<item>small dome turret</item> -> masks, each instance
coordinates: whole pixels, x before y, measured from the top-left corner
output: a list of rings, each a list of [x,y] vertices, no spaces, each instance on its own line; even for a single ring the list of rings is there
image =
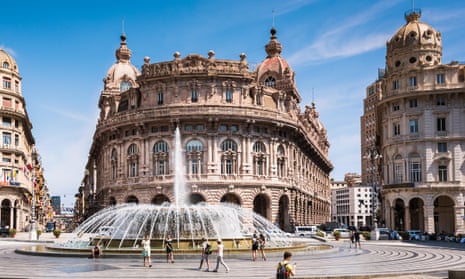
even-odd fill
[[[140,74],[139,70],[135,66],[131,64],[130,59],[132,54],[131,50],[127,48],[126,37],[123,33],[120,38],[121,40],[120,47],[116,50],[115,54],[117,59],[116,63],[110,67],[104,80],[105,85],[105,89],[116,90],[122,92],[132,87],[136,87],[136,79]]]
[[[16,62],[12,56],[7,53],[4,49],[0,48],[0,68],[2,68],[4,70],[8,70],[17,74],[19,74],[19,70]]]
[[[442,48],[441,33],[437,31],[429,25],[420,21],[421,11],[417,9],[418,10],[413,10],[405,14],[406,24],[399,29],[387,43],[387,51],[386,60],[388,71],[396,71],[418,66],[436,65],[441,63],[442,53]]]

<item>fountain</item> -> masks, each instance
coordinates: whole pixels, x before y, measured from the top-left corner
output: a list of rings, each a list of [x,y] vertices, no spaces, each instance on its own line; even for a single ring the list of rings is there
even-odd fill
[[[85,254],[98,241],[106,253],[135,253],[140,254],[140,243],[147,233],[151,237],[152,252],[164,252],[164,242],[168,234],[173,238],[176,253],[199,253],[202,237],[212,242],[220,238],[223,242],[227,253],[238,251],[250,251],[252,234],[263,234],[267,239],[267,250],[278,250],[309,246],[292,242],[283,231],[263,217],[255,213],[250,209],[243,208],[237,205],[224,203],[218,204],[211,204],[201,203],[194,205],[186,204],[186,193],[184,179],[184,167],[182,152],[180,130],[176,127],[174,156],[175,160],[175,177],[174,182],[175,204],[165,202],[161,205],[147,204],[123,204],[109,207],[98,212],[77,227],[74,232],[76,236],[73,240],[63,243],[46,246],[48,250],[68,251],[80,251]]]

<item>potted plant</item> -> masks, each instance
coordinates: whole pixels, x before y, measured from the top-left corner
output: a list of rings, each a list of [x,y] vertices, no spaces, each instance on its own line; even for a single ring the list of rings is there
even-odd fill
[[[61,230],[57,229],[56,228],[53,232],[53,234],[56,238],[60,238],[59,237],[61,233]]]
[[[341,232],[339,231],[335,231],[334,230],[333,235],[335,239],[335,240],[339,240],[341,236]]]
[[[16,232],[17,232],[15,228],[11,228],[10,230],[9,228],[9,236],[13,238],[16,236]]]
[[[42,234],[42,229],[41,231],[40,229],[36,231],[37,235],[37,239],[39,239],[41,234]]]

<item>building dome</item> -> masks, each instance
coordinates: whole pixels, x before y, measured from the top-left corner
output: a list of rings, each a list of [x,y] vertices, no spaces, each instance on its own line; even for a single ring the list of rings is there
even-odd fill
[[[436,65],[441,63],[442,51],[442,46],[441,33],[437,31],[429,25],[419,21],[421,14],[421,10],[415,10],[405,14],[406,24],[399,29],[387,43],[387,62],[388,70],[393,71],[418,66],[423,66]]]
[[[280,83],[284,82],[285,84],[289,83],[285,81],[293,81],[294,73],[285,59],[281,57],[282,45],[277,39],[276,34],[276,29],[272,28],[270,32],[271,33],[270,42],[264,47],[267,53],[267,57],[257,68],[257,79],[258,84],[264,85],[270,87],[280,87]]]
[[[117,49],[115,55],[116,53],[117,62],[110,67],[104,80],[105,85],[105,89],[109,89],[118,90],[122,92],[132,87],[136,87],[136,79],[140,74],[139,70],[135,66],[131,64],[130,59],[132,54],[131,50],[127,48],[126,37],[124,34],[120,36],[121,40],[120,48]]]
[[[4,69],[8,69],[16,73],[17,75],[19,72],[19,70],[15,60],[14,60],[12,56],[7,53],[4,49],[0,48],[0,67]]]

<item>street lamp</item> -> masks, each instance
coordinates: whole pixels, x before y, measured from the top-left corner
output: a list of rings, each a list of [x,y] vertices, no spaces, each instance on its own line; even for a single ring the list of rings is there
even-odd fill
[[[382,158],[382,155],[378,152],[376,148],[370,148],[372,149],[368,149],[367,153],[364,157],[370,164],[369,163],[370,179],[370,185],[372,188],[372,227],[373,225],[376,232],[378,228],[376,212],[377,208],[377,202],[376,198],[377,198],[378,189],[377,185],[378,183],[377,179],[378,173],[378,166],[379,162]]]
[[[32,150],[31,159],[31,169],[32,173],[31,177],[32,187],[32,202],[31,211],[32,209],[31,215],[31,219],[30,224],[31,222],[30,236],[30,240],[37,240],[37,233],[35,223],[35,176],[34,161],[37,155],[35,147],[33,146]]]

